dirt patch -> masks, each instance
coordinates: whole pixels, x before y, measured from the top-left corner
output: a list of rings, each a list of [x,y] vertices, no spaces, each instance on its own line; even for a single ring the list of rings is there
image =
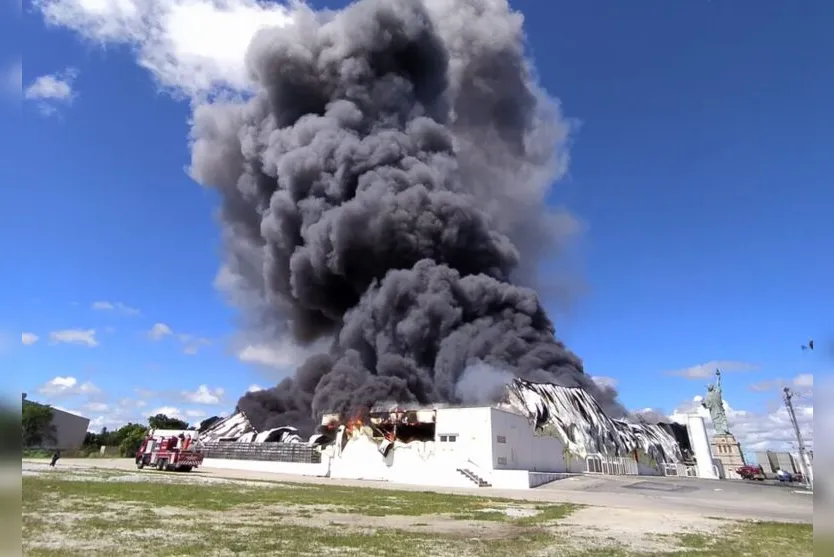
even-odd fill
[[[164,541],[182,543],[197,540],[198,536],[185,530],[163,528],[162,524],[179,522],[177,516],[182,516],[182,510],[172,507],[159,507],[153,508],[128,502],[88,501],[80,497],[46,497],[48,512],[24,512],[23,519],[30,524],[24,538],[24,547],[28,549],[117,555],[124,553],[124,548],[139,539],[147,542]]]
[[[214,513],[213,520],[220,520],[226,523],[248,523],[266,518],[282,524],[320,528],[331,528],[348,529],[361,533],[369,533],[381,530],[399,530],[409,532],[432,533],[445,535],[475,537],[485,539],[498,539],[508,537],[518,532],[519,528],[511,523],[477,520],[458,519],[448,515],[434,514],[423,514],[415,516],[395,515],[373,516],[347,513],[335,506],[320,505],[278,506],[264,505],[220,513]]]
[[[596,507],[587,507],[576,511],[571,515],[561,521],[553,530],[560,534],[575,548],[586,546],[612,548],[624,548],[634,552],[669,552],[683,549],[675,537],[685,534],[716,534],[725,525],[722,521],[697,515]]]

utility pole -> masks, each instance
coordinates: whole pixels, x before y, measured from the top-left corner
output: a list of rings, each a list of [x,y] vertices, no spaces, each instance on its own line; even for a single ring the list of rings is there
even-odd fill
[[[794,395],[788,387],[784,387],[784,399],[796,436],[800,462],[800,468],[803,475],[803,479],[808,489],[813,489],[813,486],[810,467],[806,464],[806,454],[805,447],[797,421],[792,401]]]

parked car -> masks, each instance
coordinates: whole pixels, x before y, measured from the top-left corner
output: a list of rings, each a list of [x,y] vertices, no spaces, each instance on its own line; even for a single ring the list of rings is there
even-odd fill
[[[745,465],[736,469],[736,473],[743,479],[750,480],[765,481],[765,475],[762,467],[754,465]]]

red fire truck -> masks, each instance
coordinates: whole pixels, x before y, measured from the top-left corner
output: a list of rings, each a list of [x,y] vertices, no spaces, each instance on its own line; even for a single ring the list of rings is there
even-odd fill
[[[150,431],[147,437],[143,440],[142,444],[136,454],[135,461],[138,469],[142,469],[147,466],[162,471],[179,471],[188,472],[202,464],[204,455],[198,450],[191,448],[192,438],[183,432],[172,435],[166,435],[162,432]]]

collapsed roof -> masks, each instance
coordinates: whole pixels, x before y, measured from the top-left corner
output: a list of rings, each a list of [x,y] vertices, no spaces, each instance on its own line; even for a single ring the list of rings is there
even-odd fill
[[[516,378],[507,387],[504,405],[526,416],[538,431],[545,431],[559,437],[570,452],[583,457],[590,453],[621,456],[631,454],[640,449],[658,462],[680,462],[681,452],[677,440],[658,424],[635,424],[608,417],[594,398],[584,389],[577,387],[566,387],[545,383],[536,383]]]
[[[304,442],[295,427],[285,426],[259,431],[255,428],[242,410],[238,409],[230,417],[215,422],[199,434],[199,442],[204,443],[231,441],[244,443],[253,442],[271,442],[294,443]]]

